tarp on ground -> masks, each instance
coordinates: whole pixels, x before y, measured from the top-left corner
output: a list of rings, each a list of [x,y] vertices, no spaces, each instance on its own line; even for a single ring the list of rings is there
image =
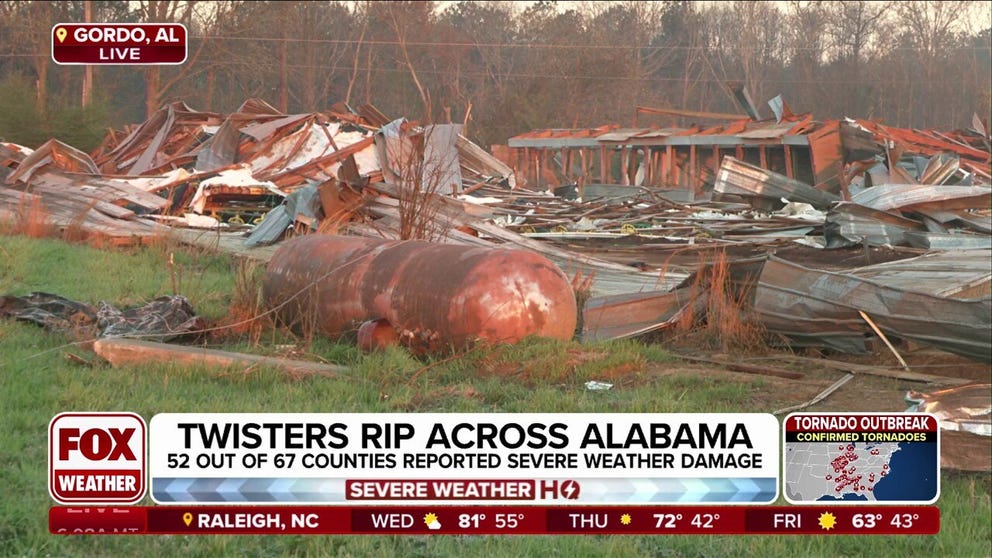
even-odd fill
[[[204,328],[205,321],[197,316],[191,304],[183,295],[169,295],[158,297],[139,307],[121,310],[108,303],[102,301],[96,306],[68,299],[59,295],[41,292],[34,292],[24,296],[0,296],[0,317],[9,317],[37,324],[49,330],[65,333],[74,331],[87,335],[93,334],[100,337],[137,337],[165,341],[200,331]]]

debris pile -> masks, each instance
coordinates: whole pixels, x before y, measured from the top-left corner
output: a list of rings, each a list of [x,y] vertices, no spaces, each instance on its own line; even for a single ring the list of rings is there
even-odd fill
[[[468,140],[454,123],[427,125],[387,117],[369,104],[353,109],[341,103],[322,113],[287,115],[254,98],[229,115],[197,111],[179,102],[167,105],[139,126],[112,134],[90,155],[53,140],[35,150],[0,143],[0,220],[46,219],[53,227],[77,229],[121,244],[141,242],[169,232],[193,242],[179,227],[208,227],[214,241],[245,254],[267,260],[283,239],[313,232],[391,240],[426,239],[476,248],[527,250],[550,260],[584,292],[578,318],[583,339],[608,339],[656,332],[707,310],[710,285],[699,279],[722,258],[737,299],[752,310],[766,329],[796,345],[862,353],[874,335],[886,335],[986,361],[992,358],[992,234],[989,137],[982,126],[962,131],[904,130],[860,119],[817,121],[810,114],[794,115],[779,101],[775,120],[744,119],[713,126],[624,128],[613,125],[584,130],[540,130],[517,135],[490,153]],[[391,327],[412,334],[441,331],[406,317],[387,316],[388,307],[372,304],[346,321],[372,322],[363,329],[370,344]],[[641,108],[637,112],[709,118],[728,116]],[[435,277],[434,285],[458,281],[458,277]]]

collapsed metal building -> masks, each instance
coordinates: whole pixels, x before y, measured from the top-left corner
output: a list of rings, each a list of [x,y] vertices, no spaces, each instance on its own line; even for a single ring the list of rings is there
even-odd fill
[[[493,150],[516,169],[523,184],[532,189],[547,189],[569,184],[617,184],[685,192],[679,199],[696,200],[705,198],[712,191],[721,165],[726,156],[777,173],[848,200],[857,191],[876,184],[916,182],[908,175],[919,163],[916,158],[928,160],[937,154],[958,159],[957,167],[943,177],[942,183],[987,184],[991,181],[987,142],[979,131],[914,130],[891,127],[865,119],[815,120],[811,114],[794,115],[786,111],[773,120],[761,121],[745,117],[716,125],[681,127],[624,127],[614,124],[586,129],[548,129],[531,131],[509,138],[507,145]],[[638,108],[642,112],[708,120],[736,115]],[[931,183],[932,176],[926,176],[922,183]],[[946,170],[942,167],[929,170],[934,173]]]
[[[530,335],[593,341],[668,334],[682,325],[722,319],[708,310],[734,297],[732,311],[760,324],[771,343],[856,354],[879,348],[875,341],[936,349],[986,365],[992,361],[992,150],[982,122],[965,131],[907,130],[858,119],[822,121],[789,112],[783,102],[773,103],[776,119],[649,109],[640,113],[725,121],[715,126],[623,127],[612,125],[583,130],[540,130],[519,134],[489,153],[463,136],[459,125],[425,125],[387,117],[373,107],[336,105],[325,112],[288,115],[252,98],[231,114],[196,111],[182,103],[168,104],[142,124],[111,133],[90,155],[53,139],[36,149],[0,142],[0,224],[37,221],[55,231],[118,245],[150,243],[164,235],[271,263],[263,287],[267,304],[288,322],[318,319],[325,335],[353,334],[364,348],[400,342],[415,352],[466,346],[478,341],[513,342]],[[966,436],[944,466],[988,471],[988,384],[906,370],[885,370],[890,377],[959,387],[913,397],[924,411],[946,413],[941,426],[960,423]],[[39,300],[0,299],[0,314],[49,322],[31,303],[51,305],[50,295]],[[428,236],[436,242],[409,241],[411,216]],[[871,367],[842,363],[848,372]],[[829,362],[819,355],[801,362]],[[788,379],[803,374],[779,370]]]
[[[740,275],[743,300],[771,332],[797,345],[863,352],[872,330],[859,311],[893,334],[979,360],[992,360],[992,233],[989,137],[980,131],[904,130],[865,120],[820,121],[779,108],[776,119],[736,118],[715,126],[627,128],[607,126],[590,130],[547,130],[522,133],[491,154],[464,137],[458,124],[424,125],[387,117],[373,107],[336,105],[323,113],[288,115],[252,98],[231,114],[195,111],[182,103],[168,104],[142,124],[111,134],[91,155],[53,140],[36,149],[0,143],[0,220],[18,220],[36,206],[53,227],[96,235],[117,244],[142,243],[168,233],[187,241],[214,245],[266,261],[283,238],[315,233],[394,240],[411,238],[409,209],[421,204],[422,231],[437,241],[478,247],[524,249],[543,255],[589,294],[579,309],[577,335],[584,339],[614,339],[661,331],[706,306],[707,291],[693,287],[699,271],[723,256]],[[871,305],[842,300],[844,291],[884,293],[885,302]],[[928,336],[927,327],[940,313],[952,313],[946,334]],[[918,258],[930,252],[967,250],[968,257]],[[888,260],[906,261],[905,266],[874,273],[872,266]],[[692,118],[728,117],[691,112]]]

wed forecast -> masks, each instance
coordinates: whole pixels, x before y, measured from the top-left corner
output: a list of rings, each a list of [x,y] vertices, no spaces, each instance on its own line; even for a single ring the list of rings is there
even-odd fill
[[[416,505],[444,504],[559,505],[687,504],[769,504],[778,497],[779,422],[769,414],[197,414],[156,414],[149,423],[149,483],[152,500],[161,504],[287,504]]]

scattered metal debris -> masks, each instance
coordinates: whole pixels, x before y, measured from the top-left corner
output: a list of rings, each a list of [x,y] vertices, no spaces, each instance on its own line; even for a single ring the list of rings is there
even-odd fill
[[[992,296],[986,295],[979,298],[958,298],[927,293],[927,286],[945,288],[947,277],[916,272],[907,264],[901,281],[879,275],[869,278],[853,274],[811,269],[771,256],[764,267],[756,291],[754,305],[761,321],[769,330],[789,337],[795,345],[829,347],[846,352],[865,352],[865,335],[869,328],[858,312],[867,312],[881,329],[898,336],[984,362],[992,361]],[[988,273],[992,276],[992,255],[986,252],[984,256]]]
[[[927,393],[912,390],[906,393],[906,400],[912,404],[908,411],[934,414],[941,422],[941,429],[966,432],[983,436],[992,436],[992,386],[988,383],[975,383]]]
[[[938,418],[941,430],[941,468],[970,471],[992,471],[992,386],[988,383],[972,383],[927,393],[912,390],[906,393],[906,401],[912,404],[906,412],[931,413]]]
[[[556,273],[589,277],[589,296],[582,319],[583,339],[609,339],[662,331],[706,304],[706,293],[679,289],[690,276],[722,253],[732,266],[748,260],[754,280],[741,302],[753,305],[764,326],[795,343],[860,353],[872,334],[857,312],[868,313],[884,335],[912,340],[978,359],[989,359],[989,248],[992,244],[989,137],[980,131],[903,130],[860,119],[817,121],[809,114],[794,114],[781,96],[770,103],[776,118],[763,122],[743,89],[737,93],[749,116],[638,107],[637,114],[726,121],[709,127],[621,127],[613,124],[584,130],[539,130],[520,134],[488,152],[461,135],[460,125],[419,123],[390,118],[368,104],[354,109],[339,103],[326,112],[288,115],[254,98],[229,115],[197,111],[180,102],[169,104],[138,126],[109,134],[103,144],[90,155],[53,140],[36,149],[0,143],[0,220],[25,223],[35,220],[65,231],[71,228],[121,244],[142,243],[180,226],[216,226],[212,243],[266,260],[284,238],[319,233],[397,240],[404,235],[410,192],[421,192],[418,203],[430,205],[431,225],[439,241],[462,250],[508,249],[539,254],[557,266]],[[439,326],[384,313],[390,306],[362,300],[364,310],[329,328],[338,333],[366,322],[362,339],[371,347],[393,342],[382,319],[405,336],[433,336]],[[827,265],[828,253],[863,250],[867,257],[873,247],[900,247],[899,263],[874,272],[866,259],[859,268]],[[457,289],[464,276],[444,275],[430,274],[402,279],[411,289],[433,276],[432,288]],[[460,344],[479,333],[452,329],[431,342]],[[788,248],[805,251],[800,264],[780,255]],[[905,259],[928,252],[948,256]]]

